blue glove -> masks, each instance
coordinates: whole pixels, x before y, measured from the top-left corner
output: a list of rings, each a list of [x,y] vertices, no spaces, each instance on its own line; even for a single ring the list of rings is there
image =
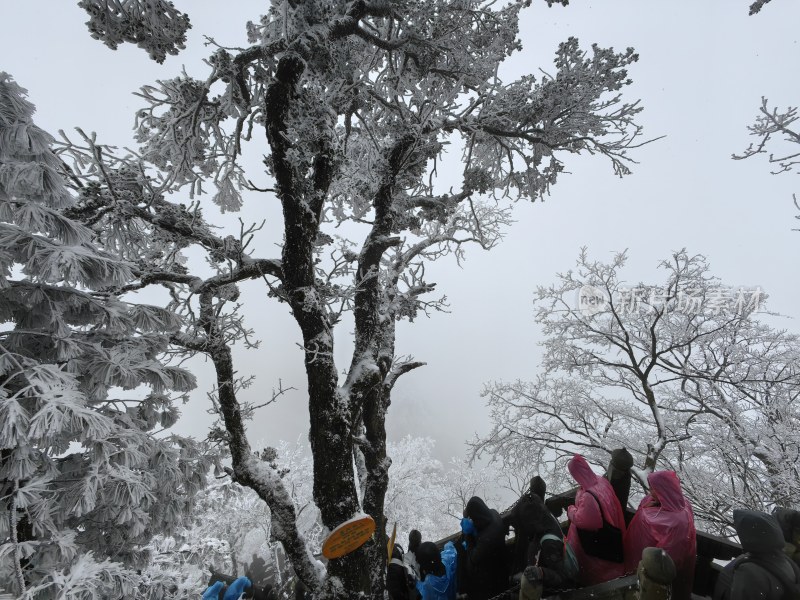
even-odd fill
[[[472,520],[467,517],[463,517],[461,521],[461,530],[464,535],[468,535],[477,536],[477,531]]]
[[[239,600],[239,599],[246,589],[252,586],[251,581],[246,576],[241,576],[234,581],[227,589],[223,598],[223,600]]]
[[[202,595],[202,600],[218,600],[220,591],[221,591],[224,584],[222,581],[216,581],[212,586],[208,587]]]

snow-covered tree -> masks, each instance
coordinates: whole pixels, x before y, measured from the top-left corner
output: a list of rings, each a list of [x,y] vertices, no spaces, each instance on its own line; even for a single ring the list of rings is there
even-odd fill
[[[143,575],[167,597],[177,600],[193,597],[190,591],[200,589],[208,577],[209,569],[228,574],[240,575],[246,571],[254,554],[264,561],[280,598],[293,588],[294,574],[284,565],[282,548],[273,536],[271,515],[265,503],[250,489],[225,479],[211,484],[197,494],[189,523],[169,536],[156,536],[150,545],[153,555]],[[487,467],[477,468],[463,460],[453,459],[446,467],[433,456],[434,439],[406,436],[396,443],[387,443],[387,453],[392,457],[385,505],[388,532],[397,523],[397,543],[405,545],[411,528],[421,530],[425,540],[438,540],[457,532],[463,508],[471,496],[480,495],[493,507],[501,508],[497,494],[498,482]],[[320,514],[312,499],[312,464],[308,446],[298,441],[292,444],[282,441],[274,447],[261,450],[258,455],[274,465],[291,495],[298,517],[298,528],[316,555],[320,552],[325,537]],[[175,589],[165,588],[164,582],[170,582]]]
[[[711,275],[706,259],[679,251],[660,265],[666,275],[663,283],[630,285],[622,279],[626,256],[620,253],[610,264],[590,261],[584,250],[575,270],[560,275],[557,284],[539,288],[537,320],[545,335],[542,371],[533,381],[493,382],[483,390],[491,408],[493,428],[487,436],[474,442],[474,452],[492,455],[514,471],[534,463],[547,468],[549,478],[563,487],[566,458],[579,451],[601,468],[606,465],[613,449],[626,446],[635,459],[635,474],[644,486],[647,472],[657,468],[676,469],[699,518],[718,525],[727,524],[733,503],[761,509],[776,505],[796,506],[800,485],[800,338],[758,321],[767,299],[759,289],[729,288]]]
[[[740,160],[759,155],[767,155],[769,164],[774,166],[773,174],[800,172],[800,118],[797,107],[790,106],[783,110],[770,106],[767,98],[763,97],[758,116],[753,124],[748,127],[750,134],[756,137],[758,141],[752,143],[740,154],[734,154],[733,159]],[[796,194],[794,195],[795,206],[800,210]]]
[[[182,395],[195,385],[191,373],[162,361],[170,336],[182,327],[179,317],[160,307],[128,303],[108,291],[136,279],[134,266],[96,247],[92,230],[66,216],[74,200],[63,178],[63,165],[51,148],[52,138],[32,122],[34,107],[10,75],[0,72],[0,321],[5,325],[0,333],[0,583],[24,598],[66,598],[133,597],[140,581],[134,569],[147,561],[145,547],[155,532],[170,531],[180,524],[195,491],[203,486],[211,461],[194,441],[164,434],[179,416],[173,391]]]
[[[268,507],[252,489],[242,487],[227,477],[210,484],[196,495],[194,508],[185,525],[169,535],[156,536],[151,543],[152,558],[143,574],[157,584],[169,580],[175,589],[162,589],[162,593],[173,600],[194,599],[207,582],[210,570],[233,576],[246,575],[255,555],[265,563],[269,582],[278,598],[295,598],[293,592],[297,579],[286,558],[282,547],[273,536],[272,516]],[[259,452],[261,459],[270,462],[278,472],[291,496],[298,518],[298,528],[315,554],[321,551],[324,535],[319,513],[313,502],[311,488],[311,462],[307,446],[298,442],[291,444],[281,440],[275,448],[267,447]]]
[[[797,107],[788,106],[784,111],[770,106],[767,98],[763,97],[758,116],[753,124],[748,127],[749,133],[759,139],[751,144],[740,154],[734,154],[733,158],[739,160],[758,155],[768,155],[768,160],[770,164],[776,165],[773,174],[800,171],[800,129],[797,124],[800,119]]]
[[[352,599],[362,592],[381,599],[385,561],[384,502],[390,465],[384,424],[394,384],[401,375],[423,364],[395,354],[395,323],[442,306],[427,296],[435,289],[424,273],[426,263],[450,254],[460,258],[467,242],[490,248],[499,242],[515,199],[537,199],[548,192],[564,168],[565,156],[583,152],[605,157],[619,176],[629,173],[628,150],[638,144],[640,129],[634,120],[641,106],[623,101],[619,92],[629,83],[627,68],[638,58],[633,50],[584,49],[572,38],[557,47],[553,73],[504,82],[497,71],[505,58],[522,47],[517,37],[519,13],[529,2],[520,0],[501,7],[483,0],[378,2],[331,0],[288,2],[274,0],[263,17],[247,25],[248,48],[215,50],[209,59],[210,73],[199,79],[184,74],[141,89],[147,107],[138,112],[139,156],[118,156],[89,137],[70,147],[76,173],[103,179],[103,189],[83,203],[81,215],[110,246],[135,250],[139,281],[121,292],[155,284],[165,284],[192,324],[172,341],[210,357],[217,373],[216,403],[224,426],[215,434],[230,447],[233,479],[255,491],[270,506],[275,536],[283,543],[301,579],[324,597]],[[297,526],[291,498],[277,471],[254,455],[243,422],[253,412],[236,398],[242,382],[235,373],[230,347],[250,334],[235,311],[239,282],[266,280],[269,296],[287,304],[301,332],[307,377],[315,503],[327,528],[333,528],[363,510],[377,520],[379,536],[361,549],[327,564],[327,577],[318,569]],[[276,195],[283,212],[282,239],[260,242],[258,227],[225,235],[204,222],[199,199],[183,206],[180,194],[199,193],[214,184],[213,202],[224,211],[240,209],[243,191]],[[93,12],[92,33],[111,46],[132,38],[158,57],[182,44],[179,27],[146,38],[117,30]],[[333,357],[334,329],[343,310],[353,310],[356,346],[343,379]],[[157,2],[156,19],[143,2],[129,2],[132,27],[147,34],[161,21],[167,3]],[[177,261],[181,249],[189,246],[204,251],[215,270],[210,277]],[[453,181],[437,168],[449,143],[463,150],[459,176]],[[266,173],[245,173],[241,158],[249,141],[265,157]],[[270,243],[280,246],[280,257],[257,257],[256,248],[271,249]],[[345,222],[348,239],[334,235]],[[83,2],[96,10],[111,3]]]

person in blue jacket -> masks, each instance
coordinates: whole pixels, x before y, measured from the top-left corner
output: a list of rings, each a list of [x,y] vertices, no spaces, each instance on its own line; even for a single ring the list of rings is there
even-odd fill
[[[419,564],[421,578],[417,583],[417,588],[422,600],[455,600],[457,589],[457,553],[453,542],[447,542],[440,553],[434,542],[424,542],[419,545],[416,553],[416,557]]]

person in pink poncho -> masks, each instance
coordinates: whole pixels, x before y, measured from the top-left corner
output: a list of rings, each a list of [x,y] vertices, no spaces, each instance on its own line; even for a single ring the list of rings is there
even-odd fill
[[[648,475],[650,493],[643,498],[635,515],[628,527],[625,537],[625,572],[635,572],[642,555],[643,549],[647,547],[658,547],[667,552],[675,564],[676,570],[676,578],[673,584],[672,595],[673,600],[690,600],[694,574],[696,549],[696,536],[692,509],[682,492],[679,479],[674,471],[656,471]]]
[[[595,474],[585,459],[577,453],[568,463],[569,472],[580,487],[576,494],[575,503],[566,510],[570,521],[568,540],[576,555],[580,566],[578,582],[582,586],[600,583],[622,576],[624,571],[623,556],[623,540],[625,529],[625,523],[622,509],[613,488],[608,480]]]

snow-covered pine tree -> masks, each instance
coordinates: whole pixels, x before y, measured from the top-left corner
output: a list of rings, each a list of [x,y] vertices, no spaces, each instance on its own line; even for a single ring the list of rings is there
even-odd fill
[[[146,558],[143,548],[155,532],[169,531],[182,522],[195,491],[203,485],[212,460],[194,441],[156,433],[155,428],[168,429],[179,416],[172,393],[184,394],[195,385],[191,374],[162,360],[170,335],[182,325],[179,318],[163,308],[128,303],[103,290],[123,285],[135,277],[132,265],[94,246],[92,230],[64,215],[74,198],[65,182],[63,164],[51,148],[52,138],[32,122],[34,107],[26,98],[26,92],[8,74],[0,72],[0,320],[4,324],[0,334],[0,586],[25,598],[76,598],[145,597],[136,590],[140,580],[135,568]]]

